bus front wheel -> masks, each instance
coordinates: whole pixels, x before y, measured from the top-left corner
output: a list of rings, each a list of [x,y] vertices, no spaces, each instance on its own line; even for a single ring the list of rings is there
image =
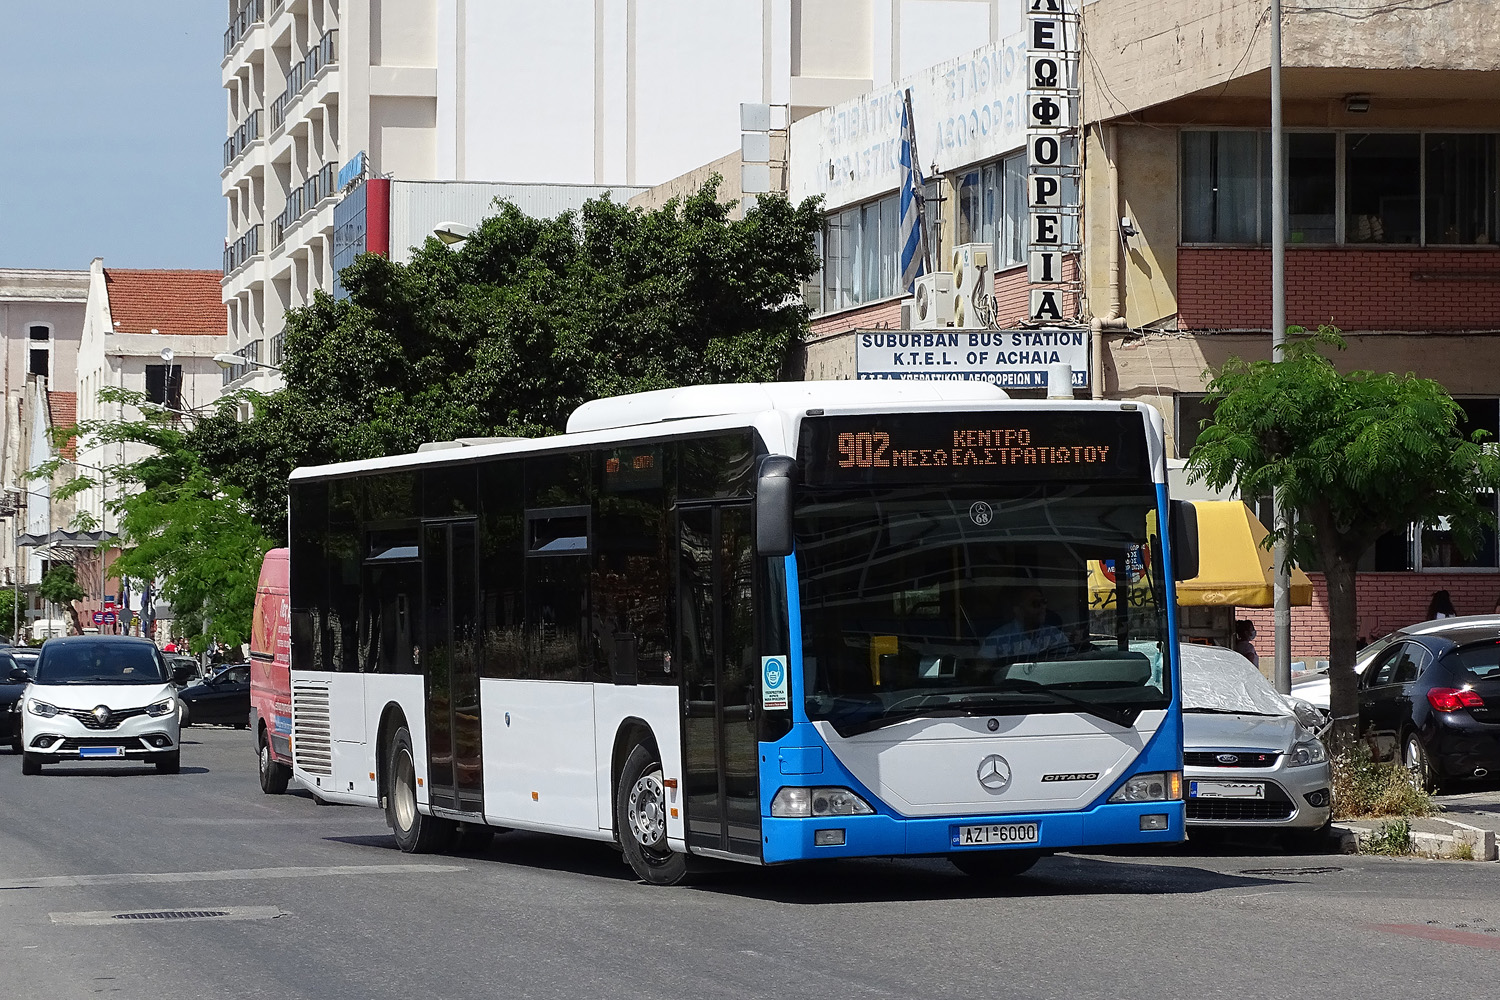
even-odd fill
[[[686,855],[672,851],[667,841],[666,820],[668,811],[661,764],[655,752],[637,743],[626,758],[615,794],[616,826],[624,857],[640,879],[654,885],[674,885],[686,876],[687,860]]]
[[[387,771],[389,786],[386,796],[386,817],[400,849],[407,853],[429,853],[444,849],[452,839],[454,828],[453,821],[421,813],[418,807],[416,791],[416,774],[411,736],[404,724],[396,730],[391,743]]]

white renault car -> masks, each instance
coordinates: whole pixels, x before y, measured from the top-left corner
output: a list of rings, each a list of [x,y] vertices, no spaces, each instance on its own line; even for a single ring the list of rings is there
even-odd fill
[[[1239,654],[1224,648],[1182,644],[1181,659],[1186,817],[1189,833],[1214,828],[1280,830],[1310,844],[1320,842],[1331,819],[1331,775],[1327,751],[1314,732],[1319,720],[1312,707],[1278,694],[1256,667]]]
[[[178,703],[175,686],[162,655],[151,641],[128,637],[82,636],[51,639],[45,643],[20,703],[23,774],[38,775],[43,764],[74,760],[112,759],[152,762],[161,773],[178,773],[180,766]]]

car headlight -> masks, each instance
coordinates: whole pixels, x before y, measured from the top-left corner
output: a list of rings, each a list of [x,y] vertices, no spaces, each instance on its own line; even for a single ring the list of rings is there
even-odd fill
[[[839,787],[785,787],[778,791],[771,804],[772,817],[809,817],[870,815],[875,812],[868,803],[851,790]]]
[[[1182,775],[1180,771],[1170,771],[1139,774],[1128,779],[1109,799],[1109,803],[1138,803],[1182,800]]]
[[[1326,762],[1328,758],[1325,746],[1320,740],[1314,739],[1295,744],[1288,758],[1288,767],[1307,766]]]
[[[176,699],[172,698],[167,698],[150,705],[145,709],[148,715],[154,717],[162,717],[171,714],[176,711]]]
[[[27,705],[28,709],[32,714],[45,718],[51,718],[56,716],[59,710],[54,706],[34,698],[28,701]]]

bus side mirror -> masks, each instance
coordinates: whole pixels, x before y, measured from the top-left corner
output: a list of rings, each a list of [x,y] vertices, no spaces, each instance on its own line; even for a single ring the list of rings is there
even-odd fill
[[[1169,525],[1174,579],[1179,583],[1197,577],[1200,571],[1200,548],[1198,522],[1196,507],[1191,501],[1175,500],[1170,502]]]
[[[778,557],[790,555],[793,550],[793,490],[796,468],[794,460],[788,456],[768,455],[761,459],[757,479],[755,507],[756,529],[756,551],[759,556]]]

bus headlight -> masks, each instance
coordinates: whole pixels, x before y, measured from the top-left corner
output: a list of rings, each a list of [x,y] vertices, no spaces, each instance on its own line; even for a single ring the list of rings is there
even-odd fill
[[[1182,774],[1178,771],[1139,774],[1128,779],[1109,799],[1109,803],[1138,803],[1182,800]]]
[[[848,789],[837,787],[785,787],[778,791],[771,804],[772,817],[787,818],[861,815],[872,815],[875,811],[860,796]]]

